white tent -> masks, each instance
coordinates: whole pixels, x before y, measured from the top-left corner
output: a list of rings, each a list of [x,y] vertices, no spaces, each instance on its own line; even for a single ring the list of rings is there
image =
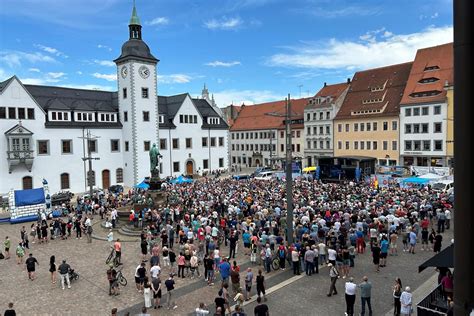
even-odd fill
[[[435,174],[433,173],[429,173],[425,174],[421,176],[418,177],[421,178],[433,180],[438,180],[442,178],[444,178],[444,176]]]

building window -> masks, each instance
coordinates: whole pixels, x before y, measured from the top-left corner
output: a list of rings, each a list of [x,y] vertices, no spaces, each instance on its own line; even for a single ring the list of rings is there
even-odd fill
[[[407,151],[411,151],[412,149],[412,141],[406,140],[405,143],[405,150]]]
[[[323,112],[319,112],[319,119],[322,120],[323,120]]]
[[[284,131],[281,131],[280,134],[280,138],[284,138]]]
[[[359,143],[358,141],[354,141],[354,150],[358,150],[359,149],[359,145],[358,147]]]
[[[167,139],[165,138],[161,138],[160,141],[160,150],[166,150],[167,148]]]
[[[429,115],[429,108],[427,107],[422,107],[422,115],[424,116]]]
[[[317,135],[317,128],[315,125],[313,128],[313,134],[316,135]]]
[[[360,143],[360,148],[361,150],[365,150],[365,143],[366,142],[362,141]]]
[[[280,149],[283,153],[284,149],[284,144],[280,144]]]
[[[16,108],[12,107],[9,107],[8,110],[9,119],[14,119],[18,118],[16,116]]]
[[[300,135],[301,137],[300,131],[297,131],[296,133],[296,137],[299,138],[300,138]]]
[[[101,113],[99,119],[100,117],[99,122],[116,122],[116,114],[112,113]]]
[[[53,111],[52,113],[51,111],[50,120],[53,121],[69,121],[69,114],[68,112],[58,111]]]
[[[377,150],[378,148],[378,142],[377,141],[373,141],[372,144],[372,146],[373,150]]]
[[[338,124],[338,132],[341,133],[342,131],[342,124]]]
[[[417,134],[420,133],[420,124],[413,124],[413,133]]]
[[[71,154],[72,152],[72,140],[61,140],[61,144],[62,154]]]
[[[442,131],[442,123],[438,122],[435,122],[434,125],[434,133],[441,133]]]
[[[26,119],[26,115],[25,108],[18,108],[18,119],[22,120]]]
[[[371,130],[371,123],[366,123],[366,130],[369,131]]]
[[[144,151],[149,151],[150,149],[150,141],[144,141]]]
[[[224,145],[224,137],[219,137],[218,141],[219,143],[219,147],[223,147]]]
[[[143,121],[146,122],[150,121],[149,111],[143,111]]]
[[[317,114],[315,111],[313,114],[313,120],[317,120]]]
[[[203,169],[208,169],[209,168],[208,159],[203,159]]]
[[[301,144],[297,144],[296,147],[296,151],[299,152],[300,152],[300,148],[301,150],[300,145]]]
[[[410,124],[405,124],[405,134],[411,134],[412,132],[412,125]]]
[[[395,151],[397,150],[397,141],[392,141],[392,150]]]
[[[330,126],[326,126],[326,134],[328,135],[332,134],[330,132]]]
[[[345,124],[345,131],[348,132],[349,132],[350,129],[349,124]]]
[[[416,140],[414,141],[413,142],[413,150],[417,151],[421,151],[421,142],[420,140]]]
[[[345,149],[348,150],[350,149],[350,143],[351,142],[347,141],[345,143]]]
[[[186,149],[188,149],[192,148],[192,138],[187,138],[186,137],[185,142]]]
[[[428,123],[425,123],[421,124],[421,133],[429,133],[429,127]]]
[[[117,168],[116,171],[116,182],[119,183],[123,183],[123,169],[121,168]]]
[[[373,131],[377,131],[377,122],[373,122],[373,129],[372,127]]]
[[[443,140],[435,140],[434,143],[434,150],[437,151],[441,151],[443,150],[442,141]]]
[[[435,106],[434,109],[434,115],[437,115],[441,114],[441,106],[437,105],[439,106]]]
[[[307,135],[311,135],[311,127],[307,127]]]
[[[6,107],[0,107],[0,119],[4,119],[8,118],[6,116]]]
[[[232,151],[236,150],[235,149],[235,144],[232,144]]]
[[[219,158],[219,168],[223,168],[224,166],[224,158]]]
[[[338,149],[341,150],[342,150],[342,141],[338,141]]]
[[[388,129],[388,122],[384,121],[383,124],[383,131],[387,131]]]
[[[70,185],[69,174],[67,173],[62,173],[60,176],[60,184],[61,190],[70,189]]]
[[[429,140],[423,140],[423,151],[430,151],[431,149],[431,141]]]
[[[90,112],[77,112],[75,113],[76,117],[76,121],[92,122],[95,120],[94,115],[94,113]]]
[[[418,107],[414,108],[413,109],[413,116],[419,116],[420,114],[420,108]]]
[[[405,116],[408,117],[412,115],[412,111],[411,108],[406,108],[405,111]]]
[[[398,122],[396,121],[392,121],[392,130],[395,131],[398,129]]]
[[[22,182],[23,190],[26,190],[33,189],[33,180],[31,176],[26,176],[22,178]]]
[[[148,88],[143,88],[141,89],[142,93],[142,98],[147,98],[149,97],[148,92]]]
[[[330,112],[328,112],[330,111],[326,112],[326,120],[330,120]]]
[[[366,148],[367,150],[371,150],[371,143],[372,142],[368,141],[366,143]]]
[[[233,133],[231,133],[231,139],[234,140],[235,136],[235,134]]]
[[[128,120],[128,112],[126,111],[124,111],[124,122],[127,122]]]
[[[164,115],[159,115],[159,123],[162,124],[164,123]]]
[[[180,166],[179,162],[173,162],[173,172],[180,172]]]
[[[172,141],[172,149],[179,149],[179,139],[177,138],[173,138]]]
[[[127,141],[124,142],[125,146],[125,151],[128,152],[129,150],[129,142]]]
[[[208,147],[208,138],[206,137],[202,137],[202,147]]]
[[[123,88],[123,99],[126,99],[127,97],[127,88]]]
[[[216,145],[216,138],[215,137],[211,137],[210,142],[211,147],[215,147]]]
[[[383,141],[383,150],[386,151],[388,150],[388,141]]]
[[[91,153],[97,153],[98,151],[97,140],[88,140],[88,149],[89,149]]]
[[[49,140],[39,140],[37,141],[38,155],[49,155]]]
[[[311,114],[309,113],[308,112],[306,117],[308,122],[309,120],[310,122],[311,116]]]
[[[120,151],[119,144],[119,140],[116,139],[112,139],[111,142],[111,152],[118,152]]]
[[[330,149],[330,141],[326,141],[326,149]]]
[[[319,135],[323,135],[324,134],[323,127],[324,126],[319,126]]]
[[[34,108],[29,108],[27,109],[28,119],[32,120],[35,119],[35,113]]]

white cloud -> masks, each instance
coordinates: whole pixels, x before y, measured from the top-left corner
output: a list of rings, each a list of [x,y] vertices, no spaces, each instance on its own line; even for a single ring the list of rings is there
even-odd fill
[[[241,63],[240,61],[224,62],[220,61],[212,61],[214,62],[209,62],[205,64],[205,65],[213,67],[230,67],[238,65],[242,64]]]
[[[216,19],[207,20],[209,21],[204,22],[204,26],[209,29],[214,30],[233,30],[238,28],[243,25],[243,21],[239,18],[241,17],[227,18],[225,16],[218,20]]]
[[[81,71],[76,71],[76,74],[81,75],[84,73]]]
[[[418,33],[404,34],[399,35],[388,33],[380,39],[375,38],[371,41],[345,41],[334,39],[334,38],[324,42],[312,43],[307,42],[297,47],[286,47],[292,52],[276,54],[270,57],[266,63],[268,66],[276,66],[315,69],[334,69],[343,68],[348,70],[359,69],[365,69],[404,62],[411,61],[414,59],[417,49],[433,46],[453,41],[453,26],[446,26],[444,27],[430,27]]]
[[[102,49],[108,50],[110,53],[112,50],[112,48],[106,45],[99,44],[98,43],[97,48]]]
[[[431,18],[434,19],[439,17],[439,13],[437,12],[435,12],[432,16],[431,14]]]
[[[37,68],[29,68],[28,71],[33,72],[40,73],[41,71]]]
[[[115,73],[111,74],[105,74],[97,73],[93,73],[92,76],[96,78],[103,79],[109,81],[116,81],[117,79],[117,75]]]
[[[48,72],[47,74],[50,78],[54,79],[58,79],[64,76],[66,74],[62,72]]]
[[[0,68],[0,81],[3,81],[10,77],[11,77],[11,76],[7,74],[7,73],[4,69]]]
[[[45,55],[39,52],[31,53],[24,52],[18,51],[0,51],[0,62],[7,64],[8,66],[12,68],[17,66],[21,66],[23,61],[26,61],[30,63],[34,64],[38,62],[46,62],[53,63],[57,61],[50,56]]]
[[[177,83],[179,84],[186,83],[190,82],[193,78],[189,75],[183,74],[171,74],[169,75],[157,75],[157,77],[158,83],[165,84],[172,84]]]
[[[169,23],[169,19],[166,17],[157,17],[152,20],[144,23],[151,26],[162,25],[167,25]]]
[[[380,12],[380,8],[376,7],[349,6],[348,6],[341,8],[329,9],[325,7],[321,7],[301,9],[298,11],[302,11],[304,13],[308,13],[321,18],[339,18],[351,16],[369,16],[378,14]]]
[[[277,94],[272,91],[268,90],[242,90],[230,89],[213,93],[216,101],[219,106],[224,107],[229,105],[233,103],[235,105],[242,105],[244,103],[248,105],[261,103],[284,99],[285,96]]]
[[[38,85],[45,85],[47,83],[46,80],[39,78],[22,78],[21,81],[23,84]]]
[[[373,43],[375,43],[376,40],[376,36],[380,33],[385,31],[385,27],[382,27],[382,28],[366,32],[366,34],[359,36],[359,39]],[[388,33],[390,33],[389,31]]]
[[[55,48],[54,48],[39,44],[34,44],[34,48],[35,47],[50,54],[54,55],[59,57],[68,58],[68,56],[62,52]]]
[[[94,61],[93,59],[93,63],[97,64],[101,66],[114,67],[115,65],[115,63],[111,61],[107,60],[99,60],[95,59]]]

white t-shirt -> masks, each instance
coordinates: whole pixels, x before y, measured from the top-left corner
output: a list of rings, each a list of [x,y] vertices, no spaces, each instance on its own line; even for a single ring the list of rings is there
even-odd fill
[[[326,245],[323,243],[319,243],[318,245],[319,249],[319,253],[323,255],[326,253]]]
[[[153,266],[150,270],[150,273],[152,277],[152,278],[156,278],[160,275],[161,269],[158,265]]]
[[[337,253],[336,250],[332,249],[328,249],[328,260],[332,260],[330,261],[336,260]]]
[[[354,295],[356,294],[356,290],[357,286],[355,283],[351,282],[346,282],[345,285],[345,294],[350,295]]]

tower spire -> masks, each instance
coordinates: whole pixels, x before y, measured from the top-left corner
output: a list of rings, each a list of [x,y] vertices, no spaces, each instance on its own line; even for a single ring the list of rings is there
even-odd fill
[[[130,39],[136,39],[141,40],[141,25],[140,20],[138,16],[135,4],[135,0],[133,0],[133,5],[132,14],[129,23]]]

